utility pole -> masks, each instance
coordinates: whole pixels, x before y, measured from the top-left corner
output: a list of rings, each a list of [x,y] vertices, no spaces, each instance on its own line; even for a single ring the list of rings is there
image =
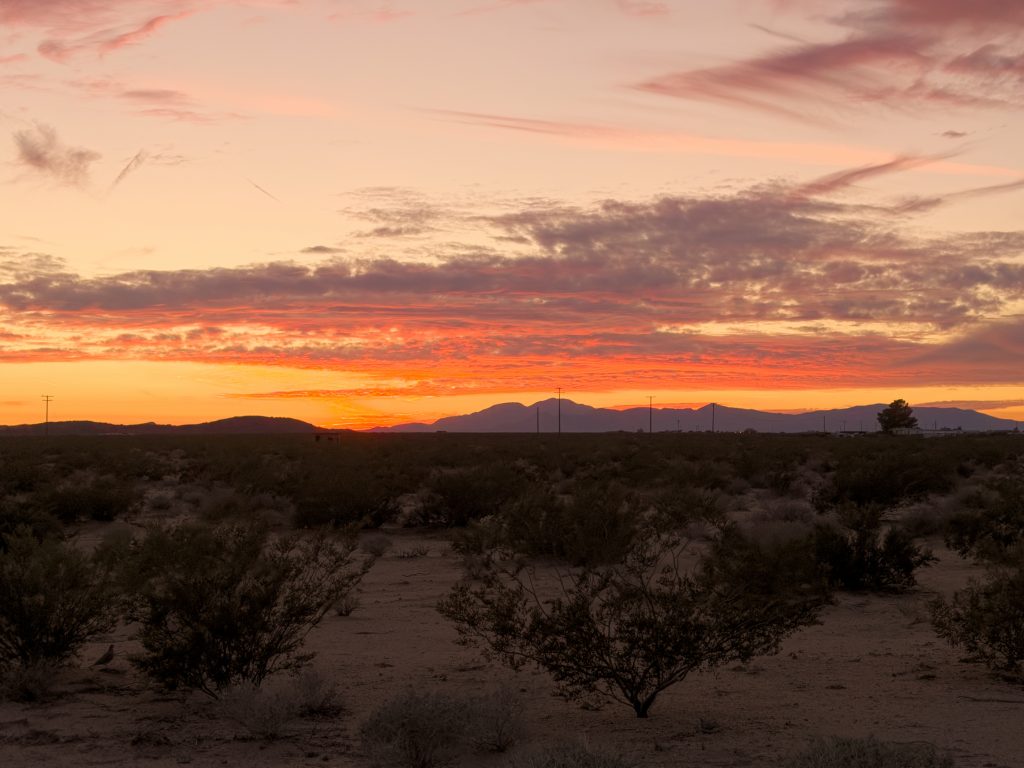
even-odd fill
[[[648,396],[649,402],[649,433],[653,433],[653,396]]]
[[[540,432],[540,410],[539,405],[535,407],[536,415],[536,431],[539,436]]]
[[[44,435],[48,436],[48,413],[49,403],[54,399],[53,396],[47,395],[43,395],[42,399],[45,405],[44,418]]]
[[[712,420],[712,430],[711,428],[712,433],[715,433],[715,425],[716,405],[713,401],[711,404],[712,412],[711,410]]]
[[[558,386],[557,391],[558,395],[557,402],[557,430],[558,434],[561,434],[561,416],[560,409],[562,388]]]
[[[827,416],[823,415],[823,433],[827,433],[826,422],[826,417]]]

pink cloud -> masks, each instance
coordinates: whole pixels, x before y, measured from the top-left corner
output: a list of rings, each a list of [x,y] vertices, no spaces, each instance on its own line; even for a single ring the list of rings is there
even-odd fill
[[[984,0],[975,3],[958,0],[887,0],[831,19],[847,33],[841,40],[825,43],[799,43],[778,51],[721,66],[667,73],[637,83],[636,90],[677,98],[717,101],[810,122],[828,122],[835,113],[872,107],[915,113],[936,109],[996,108],[1017,109],[1024,107],[1020,84],[1024,79],[1024,51],[1020,47],[1024,26],[1024,5],[1010,0]]]

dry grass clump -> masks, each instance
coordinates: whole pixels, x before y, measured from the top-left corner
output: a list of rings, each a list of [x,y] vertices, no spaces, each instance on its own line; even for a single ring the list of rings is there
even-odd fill
[[[362,725],[360,732],[363,749],[374,765],[383,767],[432,768],[448,765],[454,760],[468,740],[468,726],[470,719],[470,707],[466,700],[450,696],[434,691],[421,692],[411,689],[393,697],[376,709]]]
[[[222,706],[225,715],[245,728],[251,736],[269,741],[276,740],[284,734],[288,727],[299,715],[299,703],[291,690],[258,687],[250,683],[239,683],[222,694]]]
[[[360,541],[360,550],[364,553],[376,557],[381,557],[392,548],[393,544],[390,538],[384,534],[379,532],[366,534]]]
[[[352,614],[361,604],[361,598],[357,592],[353,591],[344,595],[335,603],[334,608],[336,615],[346,617]]]
[[[23,666],[12,665],[0,673],[0,699],[24,703],[38,703],[50,700],[54,694],[53,688],[60,666],[52,662],[40,661]]]
[[[290,725],[299,718],[313,718],[339,715],[342,709],[336,685],[314,669],[306,669],[297,675],[277,680],[269,684],[258,687],[250,683],[241,683],[230,688],[223,694],[221,705],[226,716],[244,727],[252,737],[268,740],[275,740],[285,735]]]
[[[514,768],[633,768],[634,764],[617,755],[598,750],[579,744],[564,744],[521,758],[513,763]]]
[[[833,738],[816,742],[805,751],[795,756],[786,764],[786,768],[956,768],[949,756],[940,754],[933,745],[922,743],[903,744],[884,742],[869,738]]]
[[[507,686],[502,686],[494,691],[473,699],[471,703],[472,710],[468,730],[468,740],[476,750],[481,752],[504,753],[523,738],[525,727],[522,714],[523,710],[522,702],[514,690]]]
[[[418,545],[420,546],[411,547],[396,551],[396,557],[403,559],[414,559],[427,556],[429,553],[429,548],[424,545]]]

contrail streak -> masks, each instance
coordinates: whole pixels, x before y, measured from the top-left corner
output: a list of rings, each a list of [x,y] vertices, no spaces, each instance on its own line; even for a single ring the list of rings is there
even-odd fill
[[[145,150],[140,150],[125,166],[111,184],[110,191],[116,188],[123,180],[127,175],[135,170],[144,163],[148,156]]]
[[[270,198],[280,203],[280,199],[275,196],[262,187],[258,184],[250,179],[247,179],[255,188]]]

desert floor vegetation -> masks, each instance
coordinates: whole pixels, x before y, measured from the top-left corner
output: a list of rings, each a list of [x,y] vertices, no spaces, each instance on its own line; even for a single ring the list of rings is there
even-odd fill
[[[1005,644],[1018,633],[1020,524],[1018,436],[962,436],[945,440],[749,435],[572,435],[554,436],[354,435],[348,443],[316,444],[302,437],[0,440],[0,589],[4,590],[0,635],[10,637],[0,673],[0,762],[4,765],[334,765],[413,764],[393,750],[416,729],[388,711],[460,713],[430,760],[454,766],[767,766],[1016,768],[1024,764],[1018,651]],[[551,639],[586,649],[571,633],[589,625],[551,610],[550,596],[572,607],[574,587],[593,597],[646,544],[687,539],[676,586],[699,579],[720,599],[740,594],[762,608],[781,595],[802,595],[815,610],[760,649],[725,655],[660,690],[645,719],[587,686],[558,689],[550,669],[530,658],[517,672],[459,643],[459,625],[437,611],[438,601],[494,588],[496,553],[503,553],[504,575],[531,573],[537,584],[569,586],[529,604],[547,611]],[[209,654],[226,626],[261,627],[258,616],[270,617],[262,628],[298,627],[278,655],[238,630],[239,654]],[[653,666],[672,655],[655,645],[644,658]],[[24,643],[34,625],[51,639]],[[633,611],[638,625],[661,614]],[[72,477],[90,491],[76,498]],[[66,613],[58,597],[84,610]],[[207,670],[197,677],[179,674],[182,668]],[[62,632],[45,629],[56,615]],[[609,617],[597,610],[592,628]]]

